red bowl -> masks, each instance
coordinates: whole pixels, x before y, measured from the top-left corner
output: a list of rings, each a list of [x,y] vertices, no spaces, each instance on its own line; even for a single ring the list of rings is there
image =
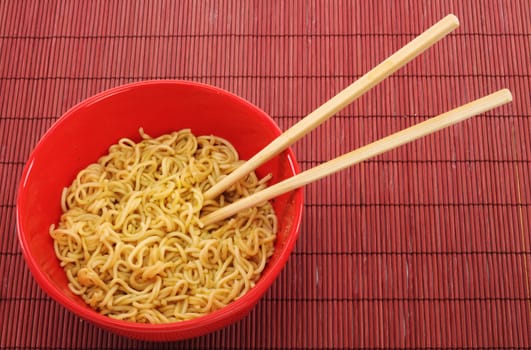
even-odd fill
[[[280,134],[280,129],[268,115],[250,103],[221,89],[202,84],[183,81],[149,81],[126,85],[105,91],[82,102],[65,113],[46,133],[32,152],[23,171],[17,199],[17,230],[24,257],[35,279],[45,292],[73,313],[96,325],[119,334],[139,339],[162,341],[190,338],[214,331],[237,321],[247,314],[271,285],[285,265],[298,237],[303,204],[302,190],[297,190],[274,199],[272,204],[279,219],[279,229],[275,251],[256,286],[242,297],[223,308],[204,316],[191,320],[158,325],[144,324],[112,319],[94,311],[68,289],[66,276],[55,255],[49,231],[50,224],[57,223],[61,214],[60,201],[62,188],[70,185],[78,172],[107,152],[108,147],[124,137],[139,140],[138,130],[141,126],[149,134],[154,136],[189,127],[196,135],[211,134],[225,138],[233,144],[240,154],[241,159],[248,159]],[[273,183],[292,176],[300,171],[292,150],[288,149],[256,170],[259,175],[273,173]]]

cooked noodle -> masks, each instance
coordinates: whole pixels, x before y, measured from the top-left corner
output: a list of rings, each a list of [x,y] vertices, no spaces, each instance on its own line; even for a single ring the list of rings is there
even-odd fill
[[[241,164],[236,151],[226,140],[211,136],[194,136],[188,129],[151,139],[141,130],[142,141],[136,143],[129,139],[123,139],[109,148],[109,153],[80,172],[70,187],[64,189],[61,202],[63,214],[58,225],[50,228],[56,253],[66,273],[71,291],[82,297],[88,305],[103,314],[113,318],[146,323],[164,323],[191,319],[216,310],[241,297],[255,285],[274,249],[277,220],[270,203],[246,210],[230,219],[203,227],[199,217],[266,187],[267,177],[261,180],[253,173],[237,183],[216,200],[203,200],[203,193],[221,178]]]

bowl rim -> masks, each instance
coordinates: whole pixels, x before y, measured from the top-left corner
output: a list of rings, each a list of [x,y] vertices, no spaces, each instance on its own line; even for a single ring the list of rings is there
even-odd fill
[[[231,320],[227,325],[235,322],[237,317],[253,307],[267,291],[283,269],[299,236],[304,203],[302,187],[293,191],[295,195],[295,207],[293,221],[293,227],[286,237],[284,245],[273,267],[267,270],[260,278],[254,287],[249,290],[244,296],[213,312],[188,320],[159,324],[149,324],[115,319],[101,314],[87,306],[78,304],[48,282],[49,278],[41,270],[36,260],[30,253],[29,243],[22,220],[24,205],[23,199],[29,195],[25,189],[34,161],[40,150],[53,135],[56,130],[73,118],[78,110],[99,102],[128,90],[154,85],[183,85],[206,90],[223,95],[254,110],[254,114],[259,115],[280,135],[282,131],[273,119],[265,112],[250,102],[235,94],[215,86],[194,81],[165,79],[140,81],[121,85],[104,90],[79,102],[62,114],[46,131],[33,148],[24,167],[18,186],[16,202],[16,229],[23,256],[33,276],[41,288],[53,299],[64,307],[78,316],[90,322],[108,330],[121,331],[125,335],[131,335],[131,331],[145,340],[144,335],[163,334],[178,331],[183,332],[192,331],[211,323],[215,324],[224,320]],[[292,148],[285,149],[290,169],[296,174],[301,172]],[[221,325],[205,333],[227,326]]]

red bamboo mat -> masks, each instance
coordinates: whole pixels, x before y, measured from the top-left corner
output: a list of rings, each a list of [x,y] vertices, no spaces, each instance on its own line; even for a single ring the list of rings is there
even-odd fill
[[[339,349],[344,348],[380,349],[531,348],[531,26],[531,4],[528,0],[410,1],[137,1],[0,1],[0,314],[0,347],[5,349],[48,348],[70,349],[205,348]],[[24,163],[37,141],[60,115],[81,100],[110,87],[145,79],[186,79],[213,84],[244,97],[267,111],[284,130],[445,15],[453,11],[461,20],[461,28],[293,146],[303,168],[309,168],[359,146],[501,88],[510,88],[515,96],[513,103],[364,163],[307,187],[301,236],[287,266],[269,292],[243,321],[209,335],[177,343],[141,342],[111,334],[80,320],[46,296],[34,282],[22,257],[16,237],[15,214],[16,190]]]

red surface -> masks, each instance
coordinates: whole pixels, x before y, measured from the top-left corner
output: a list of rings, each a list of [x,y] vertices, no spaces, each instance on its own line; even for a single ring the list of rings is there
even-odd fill
[[[70,292],[65,274],[56,257],[49,231],[50,226],[57,223],[61,214],[60,201],[62,190],[70,185],[78,172],[106,153],[109,147],[125,137],[135,140],[139,139],[138,131],[140,127],[148,134],[154,137],[183,129],[190,129],[196,135],[216,135],[229,141],[238,151],[243,160],[250,158],[282,133],[272,119],[265,113],[249,103],[220,89],[200,84],[181,81],[149,81],[125,85],[105,91],[82,102],[70,110],[53,125],[31,153],[23,172],[17,196],[17,231],[23,255],[37,282],[54,299],[79,316],[105,329],[134,338],[161,341],[185,339],[199,336],[230,325],[245,316],[267,290],[284,267],[298,237],[303,203],[301,189],[276,198],[271,202],[278,218],[278,229],[275,251],[256,286],[249,292],[226,307],[203,317],[192,320],[162,325],[149,325],[116,320],[101,315],[86,305],[81,298]],[[256,169],[258,176],[272,175],[271,184],[281,181],[295,175],[300,170],[292,152],[288,149]]]
[[[0,347],[5,348],[324,348],[435,348],[531,348],[531,98],[531,4],[528,0],[344,1],[224,1],[98,1],[0,2],[0,275]],[[337,174],[305,189],[305,206],[300,237],[284,271],[252,312],[234,326],[185,342],[156,344],[119,337],[83,322],[47,297],[32,279],[16,240],[15,209],[16,187],[31,149],[55,120],[74,104],[102,90],[129,82],[156,78],[187,79],[216,85],[245,98],[269,113],[284,130],[449,12],[458,16],[462,27],[293,146],[301,167],[306,168],[505,86],[514,93],[513,103]]]

